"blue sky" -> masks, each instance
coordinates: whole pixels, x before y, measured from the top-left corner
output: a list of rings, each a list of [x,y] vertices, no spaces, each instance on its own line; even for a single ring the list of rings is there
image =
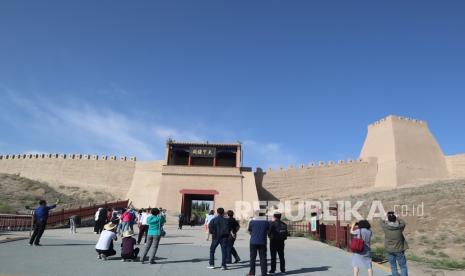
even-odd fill
[[[334,0],[258,1],[201,1],[12,1],[0,1],[0,153],[41,152],[135,155],[142,160],[163,159],[164,141],[169,137],[180,140],[241,141],[245,144],[244,165],[264,167],[353,158],[359,155],[368,124],[391,113],[426,120],[446,155],[465,152],[465,1],[338,1]]]

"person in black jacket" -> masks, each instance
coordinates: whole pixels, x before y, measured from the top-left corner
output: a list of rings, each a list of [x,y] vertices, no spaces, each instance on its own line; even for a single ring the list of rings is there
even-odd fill
[[[284,251],[285,241],[288,235],[287,225],[281,221],[281,213],[274,213],[270,226],[268,234],[270,241],[271,268],[268,274],[274,274],[276,270],[276,255],[279,254],[280,266],[281,273],[285,273],[285,262]]]
[[[209,224],[209,231],[212,235],[212,240],[210,248],[210,255],[209,264],[208,268],[213,269],[215,268],[214,261],[214,256],[216,248],[220,245],[222,254],[222,270],[226,270],[227,268],[226,264],[227,254],[226,250],[229,236],[231,231],[230,231],[227,219],[224,216],[224,208],[217,208],[217,215]]]
[[[101,210],[99,211],[97,223],[98,225],[97,234],[100,234],[103,230],[104,227],[107,222],[107,209],[105,208],[101,208]]]
[[[240,227],[239,223],[237,221],[234,217],[234,213],[231,209],[227,211],[228,219],[228,225],[230,230],[230,234],[228,238],[227,251],[227,264],[231,264],[232,262],[232,256],[234,256],[235,262],[233,263],[237,263],[241,260],[237,252],[234,247],[234,245],[236,238],[237,233]]]

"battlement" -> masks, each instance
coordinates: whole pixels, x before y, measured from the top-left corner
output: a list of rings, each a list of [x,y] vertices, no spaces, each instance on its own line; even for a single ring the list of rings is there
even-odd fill
[[[408,117],[394,115],[390,115],[386,117],[374,122],[374,123],[368,125],[369,129],[371,127],[375,127],[383,125],[387,122],[390,121],[397,121],[415,124],[419,126],[426,126],[427,124],[427,122],[425,121],[412,118]]]
[[[100,160],[123,161],[130,161],[135,162],[137,157],[133,156],[132,157],[120,156],[118,157],[113,155],[109,156],[105,155],[101,156],[97,155],[79,154],[63,154],[53,153],[44,154],[46,153],[38,154],[32,154],[12,154],[0,155],[0,160],[36,159],[57,159],[80,160]]]
[[[338,160],[337,162],[332,160],[325,162],[326,161],[312,162],[307,165],[303,164],[301,164],[297,166],[291,164],[286,168],[282,166],[281,165],[278,169],[274,169],[270,167],[267,170],[267,172],[283,172],[300,170],[315,169],[329,167],[338,167],[347,166],[359,163],[369,163],[377,161],[373,159],[366,159],[368,160],[360,159],[350,159],[346,160]]]

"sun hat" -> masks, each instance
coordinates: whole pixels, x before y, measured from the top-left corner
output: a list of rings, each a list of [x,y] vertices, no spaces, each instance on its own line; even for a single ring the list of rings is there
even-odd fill
[[[123,233],[123,237],[130,237],[134,235],[133,231],[129,230],[128,231],[124,231]]]
[[[114,229],[114,227],[115,229],[117,225],[112,223],[112,222],[108,223],[104,226],[105,231],[106,230],[109,230],[110,231]]]

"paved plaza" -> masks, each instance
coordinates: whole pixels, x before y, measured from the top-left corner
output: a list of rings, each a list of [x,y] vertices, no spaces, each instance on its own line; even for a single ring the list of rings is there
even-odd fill
[[[196,275],[246,275],[249,267],[249,252],[248,248],[249,236],[246,232],[241,230],[236,244],[236,248],[242,260],[239,264],[230,265],[227,271],[207,269],[209,252],[209,242],[205,241],[205,237],[201,227],[186,227],[182,230],[178,230],[173,226],[167,226],[167,236],[161,240],[157,255],[157,264],[142,264],[138,262],[122,262],[119,257],[120,251],[120,239],[114,244],[118,255],[111,257],[106,261],[97,260],[94,247],[98,237],[93,233],[91,228],[79,228],[77,234],[71,235],[67,229],[47,230],[44,235],[41,242],[44,246],[38,247],[30,247],[25,239],[0,244],[0,275],[43,276],[60,276],[83,275],[87,276],[108,275]],[[289,238],[286,244],[287,275],[351,275],[351,255],[344,251],[321,243],[302,238]],[[385,276],[390,274],[374,265],[375,275]],[[218,246],[215,265],[220,266],[221,251]],[[257,261],[257,271],[259,271],[259,266]],[[25,236],[27,232],[19,234]],[[368,275],[364,271],[361,275]]]

